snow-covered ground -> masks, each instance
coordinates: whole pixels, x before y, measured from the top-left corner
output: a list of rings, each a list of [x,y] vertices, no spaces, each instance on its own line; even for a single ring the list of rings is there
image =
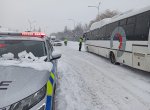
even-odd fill
[[[108,59],[89,53],[85,52],[85,51],[82,47],[83,51],[79,52],[78,49],[78,43],[74,42],[68,42],[68,46],[55,47],[56,49],[62,52],[62,56],[58,63],[59,80],[59,84],[56,93],[56,110],[150,110],[150,73],[145,72],[134,69],[126,66],[120,65],[121,66],[111,64]]]

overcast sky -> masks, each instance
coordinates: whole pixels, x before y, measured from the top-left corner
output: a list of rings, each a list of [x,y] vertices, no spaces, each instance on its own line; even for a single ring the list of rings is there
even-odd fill
[[[49,33],[61,31],[65,28],[63,27],[66,26],[72,30],[74,26],[73,21],[67,19],[73,19],[75,20],[75,24],[79,23],[83,24],[91,22],[89,21],[93,19],[94,19],[97,14],[97,9],[95,8],[90,8],[87,6],[92,5],[97,5],[101,1],[100,12],[100,13],[107,9],[113,10],[117,10],[123,12],[132,9],[142,8],[143,7],[150,6],[150,0],[5,0],[0,0],[0,26],[1,26],[13,29],[17,29],[21,31],[25,31],[30,29],[30,25],[31,23],[32,28],[36,28],[41,27],[43,31],[46,31],[46,33]]]

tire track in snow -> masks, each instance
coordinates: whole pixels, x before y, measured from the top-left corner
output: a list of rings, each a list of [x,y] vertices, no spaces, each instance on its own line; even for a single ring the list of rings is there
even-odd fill
[[[94,88],[90,86],[85,86],[88,84],[86,83],[83,84],[83,85],[85,93],[90,95],[87,96],[92,98],[89,100],[93,105],[94,106],[90,109],[95,110],[100,110],[98,109],[103,110],[110,110],[111,108],[107,106],[106,107],[106,103],[105,105],[100,102],[104,102],[104,100],[102,100],[98,97],[97,92],[96,94]],[[74,67],[71,69],[76,71],[77,74],[79,72],[76,70],[80,70],[77,68],[75,68],[74,64],[72,67]],[[63,62],[67,62],[68,65],[71,65],[73,65],[69,63],[71,62],[68,62],[69,60],[64,61],[65,58],[64,57]],[[113,110],[118,110],[120,109],[116,109],[118,108],[113,106]],[[78,77],[81,77],[81,73],[79,71],[80,76]],[[87,89],[85,89],[85,87],[89,88]],[[105,94],[100,95],[102,96]],[[95,108],[97,109],[92,109]],[[110,103],[111,105],[111,102]]]

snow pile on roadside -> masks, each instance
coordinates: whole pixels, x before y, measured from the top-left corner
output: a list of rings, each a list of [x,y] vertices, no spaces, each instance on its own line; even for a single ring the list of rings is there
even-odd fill
[[[51,71],[52,67],[52,63],[51,62],[47,62],[43,61],[48,57],[46,56],[44,56],[39,58],[34,56],[31,52],[27,53],[28,52],[25,51],[21,52],[18,54],[19,60],[14,58],[14,54],[11,53],[5,54],[4,53],[0,59],[0,65],[3,66],[11,66],[26,67],[33,68],[33,69],[42,71],[43,70]]]

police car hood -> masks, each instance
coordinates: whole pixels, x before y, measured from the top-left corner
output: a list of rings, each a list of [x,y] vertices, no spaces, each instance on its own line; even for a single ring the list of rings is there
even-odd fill
[[[33,68],[28,67],[10,66],[1,66],[0,64],[0,108],[5,107],[23,99],[36,92],[42,88],[46,83],[49,77],[50,72],[46,70],[37,70]]]

